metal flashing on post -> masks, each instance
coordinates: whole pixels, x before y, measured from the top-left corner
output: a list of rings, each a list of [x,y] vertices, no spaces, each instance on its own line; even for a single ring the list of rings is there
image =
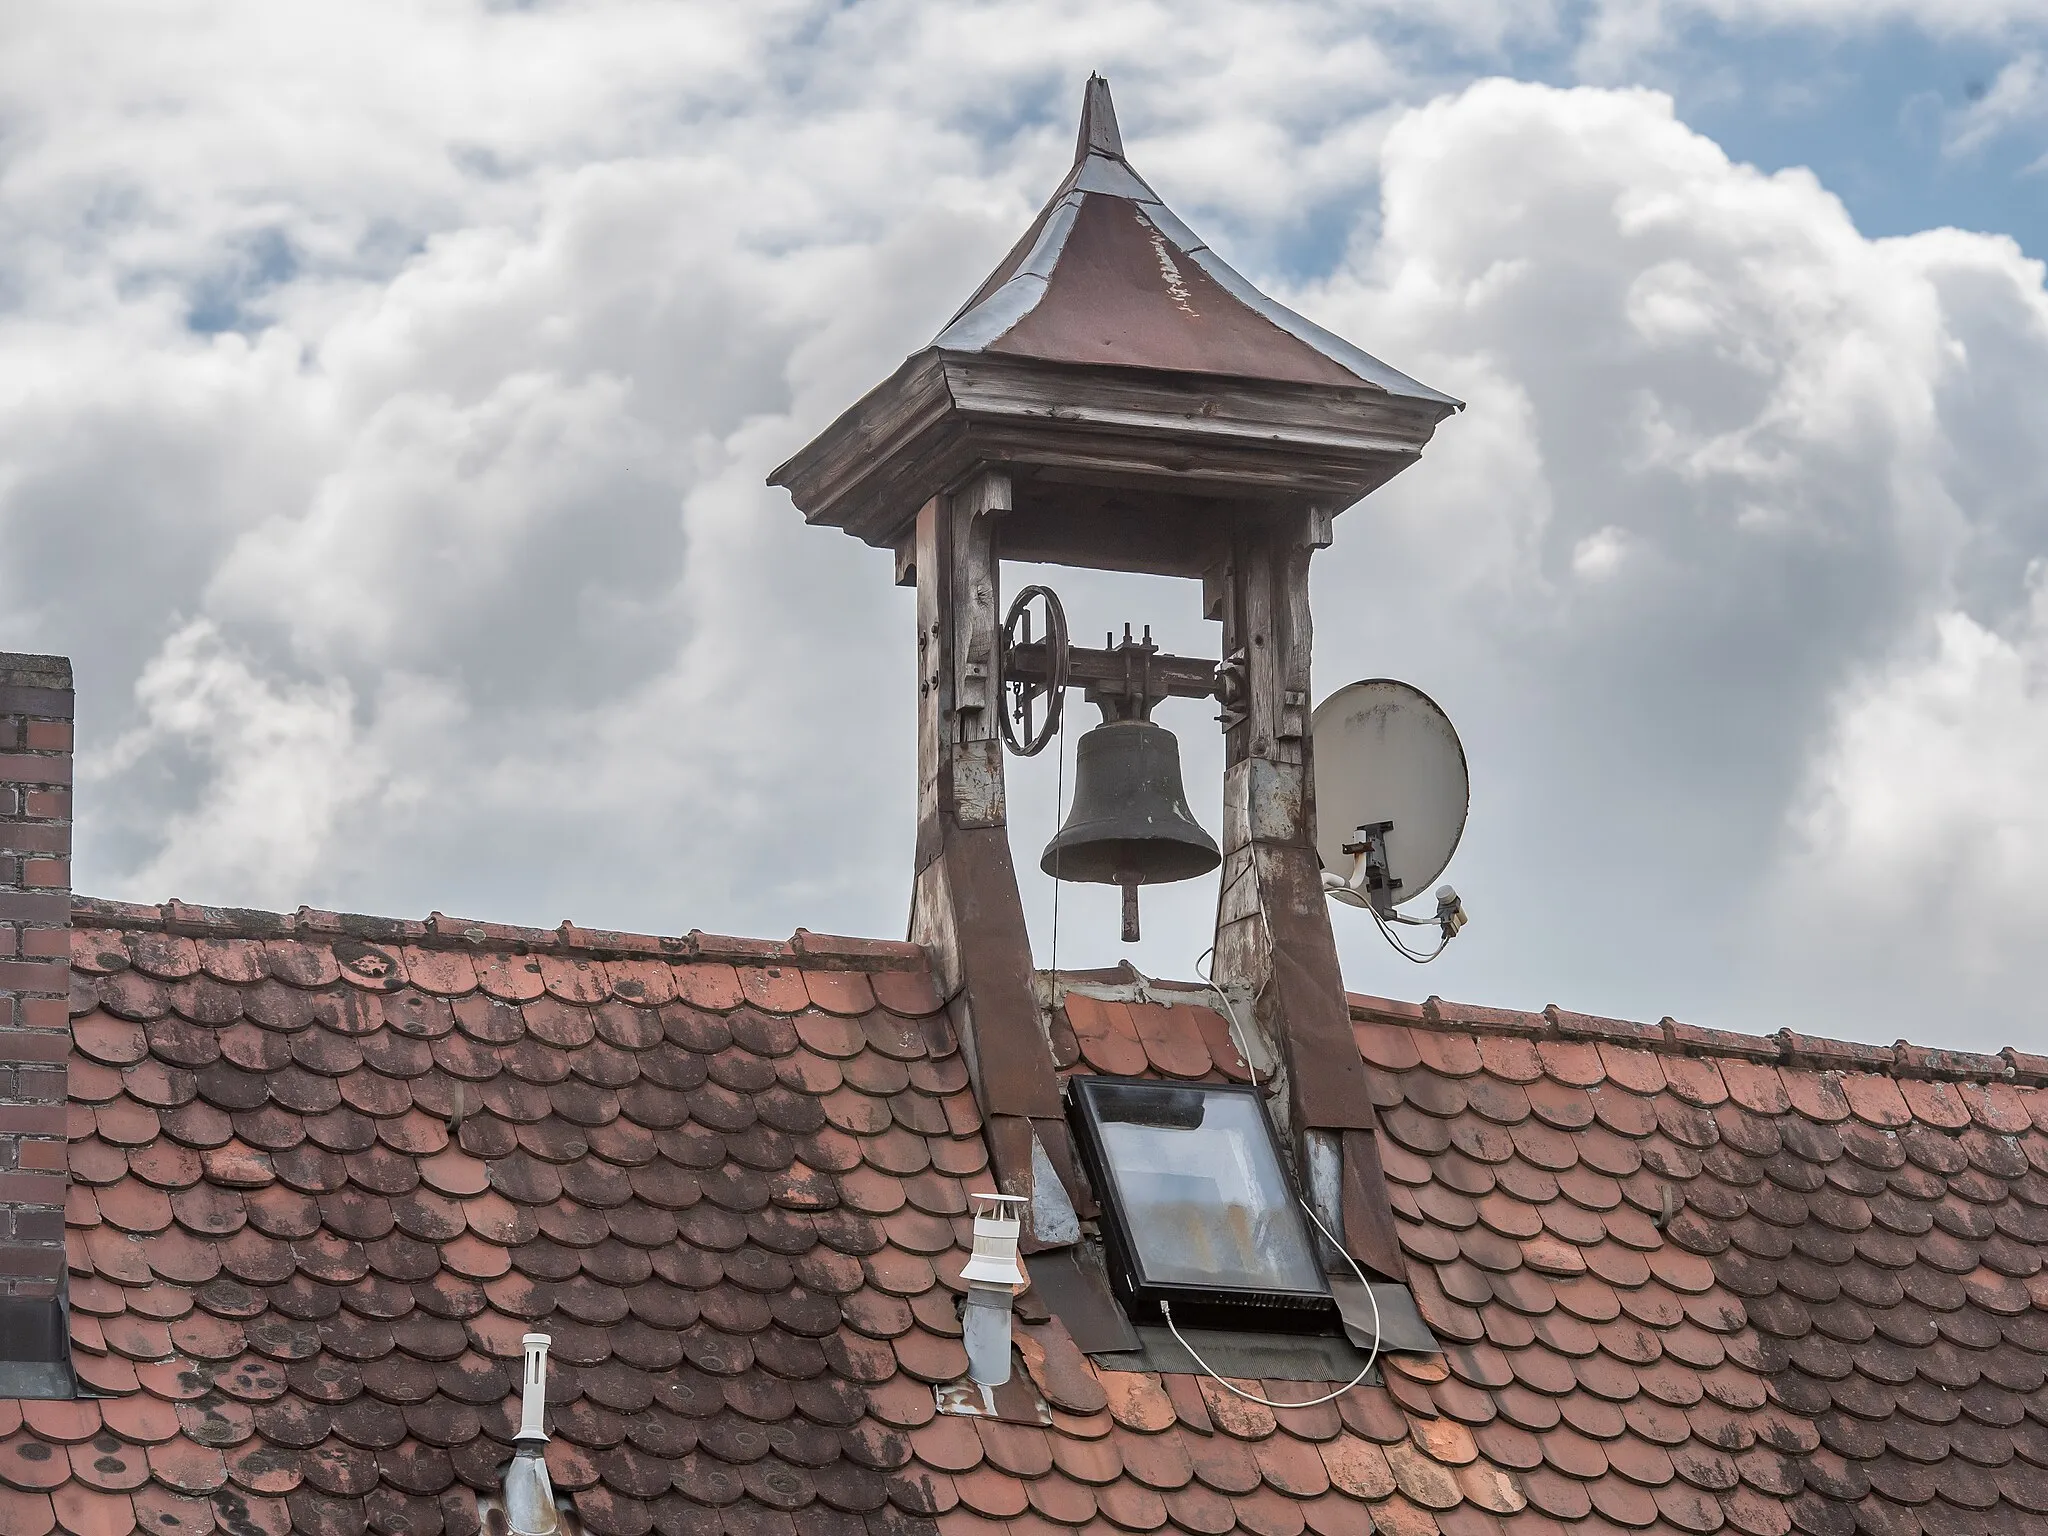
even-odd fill
[[[1033,1196],[1030,1207],[1031,1233],[1036,1243],[1047,1248],[1060,1248],[1079,1242],[1082,1235],[1079,1217],[1035,1127],[1032,1132],[1031,1151],[1033,1175]]]
[[[79,1395],[70,1357],[67,1302],[61,1297],[44,1297],[0,1296],[0,1399],[69,1400]]]

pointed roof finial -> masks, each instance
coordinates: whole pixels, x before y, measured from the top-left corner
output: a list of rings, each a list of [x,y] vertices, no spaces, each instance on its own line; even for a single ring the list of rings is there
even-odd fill
[[[1086,85],[1075,158],[1077,164],[1093,153],[1099,153],[1122,161],[1124,153],[1108,82],[1098,74],[1092,74]]]

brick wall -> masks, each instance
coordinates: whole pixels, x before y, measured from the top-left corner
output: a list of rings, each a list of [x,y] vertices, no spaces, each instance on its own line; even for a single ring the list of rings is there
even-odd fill
[[[0,1298],[43,1298],[57,1296],[64,1276],[63,1214],[66,1186],[65,1133],[68,1026],[73,685],[68,659],[0,653]]]

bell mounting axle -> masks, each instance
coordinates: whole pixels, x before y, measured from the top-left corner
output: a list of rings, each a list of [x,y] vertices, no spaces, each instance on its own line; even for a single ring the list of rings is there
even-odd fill
[[[1045,694],[1059,695],[1066,687],[1081,687],[1088,702],[1102,708],[1105,720],[1148,719],[1154,707],[1167,698],[1213,698],[1227,703],[1234,689],[1232,670],[1208,659],[1178,656],[1158,650],[1147,625],[1141,640],[1133,640],[1128,624],[1121,644],[1106,635],[1104,648],[1075,647],[1068,644],[1064,615],[1050,590],[1036,585],[1019,594],[1004,629],[1001,664],[1006,719],[1014,719],[1029,732],[1036,700]],[[1047,618],[1058,634],[1039,641],[1032,638],[1026,601],[1042,596],[1049,600]],[[1006,723],[1006,739],[1014,752],[1029,756],[1041,749],[1057,724],[1057,704],[1048,704],[1047,725],[1026,745],[1011,737]]]

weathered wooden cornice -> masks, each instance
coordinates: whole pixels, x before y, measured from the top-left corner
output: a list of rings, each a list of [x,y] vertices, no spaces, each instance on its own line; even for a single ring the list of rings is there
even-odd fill
[[[1169,518],[1196,532],[1228,502],[1346,507],[1413,463],[1452,404],[1399,396],[1363,383],[1355,388],[1253,381],[1112,367],[1087,368],[991,354],[958,354],[929,349],[915,355],[770,476],[813,524],[838,527],[880,548],[901,544],[920,505],[986,467],[1003,467],[1011,477],[1018,503],[1005,533],[1005,555],[1030,558],[1035,519],[1073,505],[1074,481],[1110,490],[1123,517],[1153,524]],[[1089,563],[1155,570],[1159,541],[1132,527],[1128,551],[1106,546]]]

